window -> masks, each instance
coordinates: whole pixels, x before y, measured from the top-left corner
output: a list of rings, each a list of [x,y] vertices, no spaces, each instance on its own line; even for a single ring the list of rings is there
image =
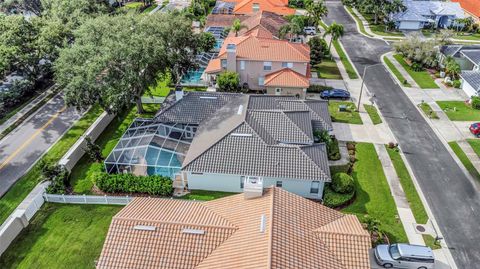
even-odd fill
[[[276,93],[281,93],[281,88],[277,88],[275,89]]]
[[[263,69],[266,71],[270,71],[272,68],[272,62],[264,62],[263,65]]]
[[[227,60],[225,59],[221,59],[221,67],[223,68],[227,68]]]
[[[313,194],[317,194],[319,193],[319,189],[320,185],[319,181],[312,181],[311,186],[310,193]]]
[[[253,3],[252,6],[252,11],[255,12],[259,11],[260,7],[259,8],[259,3]]]
[[[260,77],[259,76],[258,81],[259,86],[263,86],[264,84],[264,77]]]
[[[244,182],[246,178],[245,176],[241,176],[240,179],[240,188],[243,189],[244,187]]]
[[[241,60],[243,61],[240,61],[240,70],[245,70],[245,61]]]
[[[281,188],[283,184],[282,181],[276,181],[276,187],[280,187]]]
[[[291,62],[282,62],[282,68],[292,68],[293,67],[293,63]]]

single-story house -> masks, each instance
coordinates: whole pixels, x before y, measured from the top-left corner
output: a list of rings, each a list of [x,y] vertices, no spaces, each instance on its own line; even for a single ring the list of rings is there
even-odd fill
[[[469,59],[469,57],[475,58],[475,55],[470,55],[476,51],[480,51],[480,45],[465,45],[455,44],[453,45],[444,45],[439,47],[439,62],[441,67],[444,67],[444,62],[447,57],[452,57],[460,66],[461,70],[473,70],[475,66],[475,59]],[[466,51],[466,54],[463,52]]]
[[[310,199],[322,199],[324,183],[331,181],[325,143],[316,143],[313,132],[323,130],[332,131],[332,125],[327,102],[320,100],[301,100],[291,96],[256,95],[210,92],[190,92],[183,96],[169,97],[166,106],[159,111],[153,120],[137,119],[124,134],[112,152],[105,161],[106,170],[110,173],[130,172],[139,175],[148,175],[157,174],[171,177],[174,181],[174,186],[180,188],[232,192],[241,192],[246,178],[251,177],[263,178],[265,186],[281,186],[287,190]]]
[[[243,193],[205,202],[174,199],[166,199],[139,197],[134,199],[113,217],[101,254],[96,265],[96,269],[140,268],[151,269],[249,269],[293,268],[312,269],[371,269],[369,257],[371,242],[369,233],[365,231],[355,215],[344,214],[276,187],[261,189],[254,185]]]
[[[404,0],[403,2],[406,8],[405,11],[392,14],[391,15],[390,19],[395,22],[396,28],[400,30],[419,30],[431,25],[435,28],[446,28],[457,25],[455,19],[460,19],[465,18],[464,12],[459,3],[446,2],[442,1],[426,1]]]
[[[480,71],[476,70],[478,71],[462,71],[460,75],[462,79],[462,90],[469,96],[480,96]]]

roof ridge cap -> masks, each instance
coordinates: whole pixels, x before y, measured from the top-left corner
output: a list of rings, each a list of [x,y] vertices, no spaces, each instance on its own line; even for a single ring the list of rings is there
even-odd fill
[[[319,169],[322,174],[323,175],[327,178],[332,178],[326,174],[321,167],[318,166],[309,155],[305,153],[303,149],[305,147],[299,146],[298,147],[298,148],[302,154],[304,154],[310,162],[314,164],[318,169],[319,167]],[[324,143],[316,143],[320,145],[322,144],[326,144]]]
[[[115,217],[114,220],[131,221],[150,222],[154,223],[158,223],[172,225],[180,225],[193,226],[206,227],[213,228],[234,229],[239,229],[238,227],[232,224],[232,226],[217,225],[205,224],[190,223],[186,223],[171,221],[151,220],[147,219],[143,219],[127,217]],[[211,211],[215,213],[215,215],[219,216],[223,219],[224,219],[228,222],[230,222],[212,210],[208,209]]]
[[[270,215],[270,228],[269,232],[268,249],[267,260],[268,258],[267,265],[267,269],[273,268],[272,267],[272,255],[273,247],[272,249],[273,243],[273,230],[274,210],[274,204],[275,198],[274,200],[275,191],[275,187],[271,187],[272,192],[271,196]]]

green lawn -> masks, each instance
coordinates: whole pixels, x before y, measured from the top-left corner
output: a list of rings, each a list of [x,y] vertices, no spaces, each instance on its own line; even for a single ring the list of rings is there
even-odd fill
[[[361,220],[367,214],[379,220],[381,224],[381,229],[386,232],[391,242],[408,242],[407,237],[404,231],[401,223],[397,216],[398,215],[394,201],[384,173],[382,165],[377,155],[373,144],[365,143],[357,143],[356,148],[356,157],[357,161],[355,162],[353,175],[356,186],[356,197],[353,203],[342,210],[343,212],[356,214]]]
[[[453,38],[452,36],[453,39],[468,40],[473,40],[480,41],[480,33],[477,33],[473,34],[469,33],[455,32]],[[438,32],[430,29],[426,29],[422,30],[422,32],[425,37],[432,37],[438,34]]]
[[[144,4],[141,2],[129,2],[125,4],[124,8],[131,9],[137,9],[143,6]]]
[[[155,3],[151,5],[142,12],[147,14],[152,11],[157,7],[157,4]]]
[[[31,169],[14,184],[10,189],[0,200],[0,223],[3,223],[5,220],[36,185],[41,180],[41,176],[39,166],[37,164]],[[62,136],[62,138],[41,158],[49,163],[54,163],[61,159],[63,156],[78,139],[91,125],[103,111],[100,107],[95,106],[86,113],[80,120],[76,122],[68,132]]]
[[[382,121],[380,115],[379,115],[377,110],[375,106],[371,105],[364,104],[364,107],[367,112],[369,115],[374,125],[382,123]]]
[[[395,54],[393,57],[397,60],[412,78],[419,86],[419,87],[423,89],[434,88],[439,88],[439,87],[432,78],[428,72],[424,70],[422,71],[415,71],[408,65],[400,54]]]
[[[474,166],[460,147],[457,142],[453,141],[448,143],[452,149],[465,167],[472,176],[475,179],[480,181],[480,175],[479,173]]]
[[[358,77],[357,73],[356,73],[354,68],[352,64],[347,57],[346,53],[345,53],[340,44],[338,40],[334,40],[332,43],[340,58],[343,64],[350,79],[357,79]]]
[[[324,28],[325,31],[328,27],[323,21],[319,21],[319,25],[323,28]]]
[[[136,117],[152,117],[159,108],[160,104],[144,104],[145,114],[137,114],[135,106],[115,117],[106,129],[98,138],[95,143],[101,147],[103,156],[107,157],[109,153],[113,150],[118,141],[123,134]],[[97,172],[102,172],[104,168],[103,163],[92,162],[89,157],[86,155],[83,156],[72,170],[70,181],[71,184],[75,193],[84,194],[90,194],[93,186],[92,176]]]
[[[338,122],[354,124],[363,124],[359,114],[356,110],[356,106],[353,102],[341,101],[329,101],[329,111],[333,122]],[[346,105],[347,107],[347,111],[344,111],[340,112],[339,110],[339,106],[341,105]]]
[[[95,268],[94,262],[99,256],[113,215],[117,213],[121,208],[120,206],[78,205],[67,205],[46,203],[38,212],[27,227],[15,240],[0,258],[0,268],[29,268]]]
[[[436,112],[432,110],[432,109],[428,103],[423,102],[418,105],[423,112],[426,116],[432,119],[439,119],[439,118]]]
[[[403,86],[407,87],[411,87],[411,86],[400,72],[390,60],[388,57],[384,56],[383,59],[390,70],[397,78]]]
[[[193,200],[208,201],[228,196],[237,194],[239,193],[223,192],[215,191],[195,190],[191,190],[189,194],[186,195],[181,197],[181,199]]]
[[[446,114],[450,120],[455,121],[476,121],[480,120],[480,110],[473,109],[471,106],[462,101],[437,101],[437,103],[440,107]]]
[[[366,31],[364,26],[361,20],[355,12],[353,11],[351,7],[345,6],[344,6],[347,10],[354,18],[359,28],[360,32],[367,36],[372,37],[372,35],[368,34]]]
[[[331,79],[342,79],[342,77],[335,61],[330,59],[323,59],[321,63],[316,65],[315,66],[316,71],[317,69],[318,78]]]
[[[473,149],[478,156],[480,157],[480,140],[478,139],[467,139],[467,141]]]
[[[380,23],[378,24],[374,24],[374,19],[373,14],[369,14],[364,12],[360,12],[361,14],[369,24],[370,30],[374,33],[381,36],[392,37],[402,37],[405,35],[401,32],[397,31],[387,31],[385,25]]]

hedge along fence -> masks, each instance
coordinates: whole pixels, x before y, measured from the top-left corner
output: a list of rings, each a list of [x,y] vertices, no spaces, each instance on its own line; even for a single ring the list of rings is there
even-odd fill
[[[169,196],[173,193],[173,182],[171,178],[157,175],[145,176],[137,176],[130,174],[116,174],[98,173],[93,176],[96,186],[101,190],[108,193],[139,193],[152,195]]]

